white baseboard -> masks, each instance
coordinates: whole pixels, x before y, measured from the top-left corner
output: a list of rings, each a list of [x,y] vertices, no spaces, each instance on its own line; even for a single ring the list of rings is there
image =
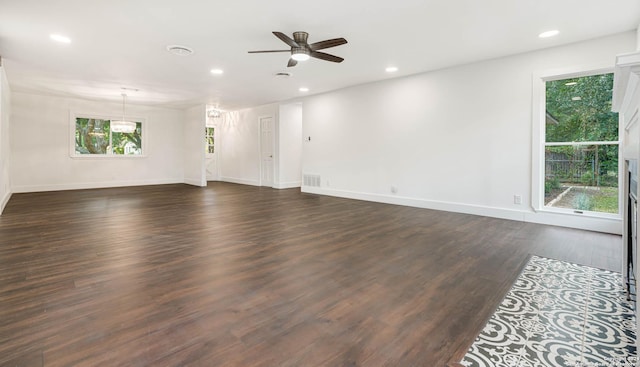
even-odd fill
[[[274,184],[273,188],[278,189],[301,188],[302,182],[300,181],[293,181],[291,182],[286,182]]]
[[[202,187],[206,187],[206,179],[204,182],[202,179],[198,178],[185,178],[183,182],[183,183],[195,186]]]
[[[13,193],[9,190],[2,199],[2,200],[0,203],[0,216],[10,199],[12,194]]]
[[[233,183],[240,184],[255,186],[260,186],[260,182],[255,180],[249,180],[236,178],[228,177],[220,177],[220,181]]]
[[[616,219],[585,217],[577,218],[563,214],[549,213],[544,213],[522,210],[516,210],[485,206],[439,201],[397,196],[357,192],[316,187],[302,186],[301,192],[308,193],[384,203],[468,214],[511,220],[590,230],[607,233],[622,234],[622,219]]]
[[[84,183],[62,184],[38,185],[20,185],[12,187],[13,194],[14,193],[43,192],[48,191],[76,190],[85,189],[90,189],[135,186],[158,185],[169,184],[180,184],[185,182],[181,177],[177,179],[142,180],[132,181],[121,181],[99,182],[88,182]]]

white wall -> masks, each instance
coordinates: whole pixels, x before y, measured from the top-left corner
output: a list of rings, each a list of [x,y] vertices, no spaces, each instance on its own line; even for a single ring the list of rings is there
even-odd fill
[[[147,157],[136,157],[115,159],[101,158],[70,158],[70,112],[117,116],[122,112],[122,103],[115,103],[46,96],[14,92],[11,101],[12,112],[11,125],[11,179],[13,192],[24,192],[139,185],[174,183],[183,183],[183,127],[184,111],[127,104],[127,115],[145,119],[144,133],[146,137],[144,149]]]
[[[277,164],[274,187],[279,188],[301,187],[302,167],[302,103],[288,103],[279,106],[278,121],[276,125],[277,135],[276,154]]]
[[[271,104],[243,110],[223,113],[219,128],[221,144],[218,157],[220,164],[220,180],[230,182],[260,186],[260,138],[259,117],[272,116],[277,124],[278,104]]]
[[[183,152],[184,182],[196,186],[206,186],[205,147],[206,106],[207,105],[199,105],[186,110],[184,125],[184,145]]]
[[[10,159],[11,155],[10,148],[9,127],[10,111],[10,91],[9,86],[4,69],[0,65],[0,215],[11,196]]]
[[[620,221],[574,223],[565,217],[536,215],[531,207],[532,115],[532,75],[542,70],[573,68],[582,65],[614,65],[616,54],[632,51],[635,47],[635,31],[623,34],[560,47],[472,64],[350,88],[306,98],[303,102],[303,137],[311,136],[311,141],[303,142],[303,173],[321,175],[321,188],[303,186],[303,191],[521,220],[582,227],[619,233]],[[514,195],[522,195],[524,205],[514,205]]]

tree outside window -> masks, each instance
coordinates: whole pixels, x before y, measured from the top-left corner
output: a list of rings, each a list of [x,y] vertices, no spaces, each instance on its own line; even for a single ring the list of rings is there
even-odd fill
[[[142,155],[142,122],[135,122],[136,128],[131,132],[120,132],[112,131],[111,126],[111,120],[105,119],[79,117],[75,119],[75,154],[78,155]]]

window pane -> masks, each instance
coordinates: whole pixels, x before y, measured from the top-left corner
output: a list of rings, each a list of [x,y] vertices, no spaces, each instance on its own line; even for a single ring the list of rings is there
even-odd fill
[[[133,133],[116,132],[112,132],[113,154],[122,155],[142,155],[142,122],[136,122],[136,129]]]
[[[78,154],[106,154],[109,143],[110,121],[108,120],[83,118],[76,118],[75,143],[75,152]]]
[[[215,128],[211,127],[207,127],[205,130],[206,136],[205,135],[206,143],[206,152],[210,154],[214,154],[215,150],[214,149],[214,140]]]
[[[613,83],[613,74],[603,74],[591,76],[551,81],[546,82],[546,142],[576,142],[599,141],[618,141],[618,114],[611,111],[611,106]]]
[[[618,213],[618,145],[611,145],[549,146],[545,148],[545,206],[549,207],[570,209],[582,211],[590,211],[606,213]]]

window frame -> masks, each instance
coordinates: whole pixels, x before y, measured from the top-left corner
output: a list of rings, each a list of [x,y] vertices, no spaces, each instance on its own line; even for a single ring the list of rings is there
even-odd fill
[[[71,111],[70,113],[69,130],[69,154],[71,158],[76,159],[134,159],[145,158],[147,157],[148,145],[147,141],[148,129],[146,122],[146,118],[133,116],[127,116],[127,120],[130,120],[141,123],[141,133],[142,153],[138,155],[126,154],[113,154],[111,151],[106,154],[77,154],[75,147],[76,119],[79,118],[111,120],[121,120],[122,116],[93,113],[87,113]],[[111,131],[109,138],[111,144],[112,137]]]
[[[595,141],[583,142],[575,142],[575,145],[589,145],[616,144],[618,148],[618,214],[589,211],[577,211],[573,209],[548,207],[544,205],[545,157],[545,146],[572,145],[571,142],[546,142],[546,82],[604,74],[614,73],[614,67],[600,67],[588,69],[557,70],[535,73],[533,75],[532,102],[532,186],[531,205],[535,212],[562,214],[577,217],[586,217],[622,220],[623,201],[624,160],[622,140],[623,128],[618,120],[618,140],[610,142]]]

